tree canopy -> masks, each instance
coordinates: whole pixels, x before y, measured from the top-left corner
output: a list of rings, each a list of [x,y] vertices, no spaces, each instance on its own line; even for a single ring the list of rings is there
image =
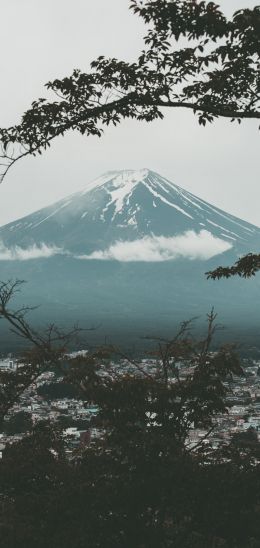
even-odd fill
[[[149,122],[164,116],[165,108],[188,108],[197,115],[199,123],[203,125],[222,116],[239,122],[243,119],[260,119],[260,81],[259,77],[260,45],[260,7],[236,11],[230,20],[223,14],[216,3],[196,0],[131,0],[129,8],[149,26],[144,39],[144,48],[134,63],[102,56],[92,62],[90,71],[86,73],[76,69],[70,76],[47,83],[46,88],[55,94],[53,102],[42,98],[33,102],[31,108],[25,112],[19,124],[12,127],[0,129],[0,138],[2,146],[2,179],[17,160],[27,155],[41,153],[51,144],[52,140],[73,129],[84,135],[102,135],[104,126],[112,124],[117,125],[123,119],[129,118]]]
[[[225,443],[217,449],[210,445],[210,435],[216,425],[214,417],[227,412],[227,380],[244,373],[234,348],[226,346],[212,353],[212,343],[217,327],[213,310],[208,316],[208,327],[204,339],[197,341],[191,335],[189,322],[185,322],[171,340],[158,338],[156,346],[149,355],[157,365],[155,369],[135,359],[129,359],[124,369],[112,368],[113,349],[101,349],[71,358],[68,368],[62,369],[64,380],[81,389],[79,397],[98,408],[96,428],[100,434],[76,450],[69,460],[66,456],[66,439],[57,424],[39,422],[18,442],[7,445],[0,463],[0,495],[1,509],[0,532],[4,545],[13,548],[19,547],[82,548],[190,548],[215,547],[238,548],[255,547],[259,545],[259,443],[254,432]],[[16,285],[0,287],[2,302],[8,290],[9,297],[4,306],[4,317],[26,341],[36,347],[39,367],[31,381],[43,371],[54,366],[60,370],[63,355],[61,346],[58,354],[56,336],[46,340],[46,336],[34,331],[26,320],[28,334],[24,333],[24,314],[10,308]],[[12,384],[12,393],[9,399],[7,387],[11,380],[5,377],[2,384],[7,396],[7,414],[26,386]],[[206,432],[196,443],[189,437],[194,427]],[[18,380],[27,364],[23,363],[13,375]],[[103,375],[100,366],[107,362],[107,375]],[[187,375],[181,376],[180,363],[187,369]],[[16,399],[12,395],[16,389]]]

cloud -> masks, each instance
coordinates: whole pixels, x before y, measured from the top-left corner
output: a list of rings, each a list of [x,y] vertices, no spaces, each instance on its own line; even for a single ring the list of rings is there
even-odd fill
[[[8,248],[0,241],[0,261],[12,261],[16,260],[21,261],[43,258],[48,258],[58,254],[64,254],[64,250],[55,246],[49,246],[43,243],[38,246],[35,244],[27,248],[23,248],[19,246],[15,246]]]
[[[115,260],[123,262],[160,262],[172,260],[180,258],[207,260],[232,248],[232,244],[214,236],[206,230],[202,230],[198,233],[191,231],[187,231],[179,236],[171,237],[156,236],[144,238],[132,241],[117,241],[111,246],[105,250],[95,251],[89,255],[83,255],[77,256],[78,259],[93,260]]]

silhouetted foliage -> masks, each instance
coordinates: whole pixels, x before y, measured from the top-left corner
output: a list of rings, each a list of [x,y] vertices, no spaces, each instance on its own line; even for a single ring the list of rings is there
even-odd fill
[[[249,278],[255,275],[260,269],[260,254],[255,254],[249,253],[249,254],[239,259],[233,266],[229,267],[220,267],[210,272],[206,273],[208,279],[214,279],[229,278],[233,276],[237,275],[244,278]]]
[[[68,346],[77,336],[80,331],[79,327],[75,326],[69,331],[60,330],[56,325],[50,324],[41,332],[34,329],[32,325],[27,321],[27,315],[33,309],[25,306],[19,309],[14,309],[10,308],[12,301],[24,282],[20,280],[11,280],[7,282],[0,282],[0,319],[6,320],[9,324],[11,331],[24,340],[28,348],[22,355],[18,361],[16,372],[5,370],[0,370],[0,425],[8,411],[14,406],[23,392],[39,378],[41,374],[54,368],[56,372],[63,373],[67,361],[66,354]]]
[[[51,400],[67,398],[76,398],[79,396],[79,392],[77,388],[71,384],[69,384],[63,381],[64,382],[59,382],[45,383],[40,386],[37,390],[38,395],[39,395],[46,399],[51,401]]]
[[[190,322],[186,322],[171,340],[157,339],[156,350],[151,353],[153,366],[145,365],[134,358],[124,359],[125,371],[114,366],[113,359],[117,351],[113,348],[101,348],[84,355],[66,357],[67,367],[63,369],[64,382],[76,387],[83,399],[99,408],[96,423],[97,436],[74,451],[70,458],[66,458],[66,439],[58,426],[42,422],[37,424],[20,442],[7,446],[0,462],[0,487],[1,509],[0,532],[3,545],[12,548],[60,548],[123,548],[206,547],[247,548],[258,545],[260,540],[259,521],[259,462],[256,443],[238,444],[235,439],[216,450],[210,446],[210,436],[214,428],[214,417],[227,411],[225,400],[227,379],[243,373],[237,354],[231,346],[212,352],[211,345],[217,327],[213,310],[208,316],[208,329],[205,339],[197,342],[192,336]],[[205,436],[196,444],[190,442],[189,435],[194,427],[204,428]],[[55,361],[49,356],[49,364],[53,369]],[[9,412],[14,401],[12,395],[9,404]],[[17,387],[17,402],[22,388]],[[252,439],[250,431],[245,437]],[[182,366],[188,374],[183,375]]]
[[[2,427],[4,433],[11,435],[22,433],[26,433],[27,431],[31,431],[33,425],[30,413],[24,411],[20,411],[5,420]]]
[[[71,76],[49,82],[46,87],[55,94],[56,100],[49,102],[44,98],[34,101],[31,108],[23,116],[20,124],[0,131],[3,152],[2,157],[2,179],[16,160],[29,154],[42,153],[56,137],[63,135],[69,130],[76,130],[82,134],[102,136],[103,126],[116,125],[123,119],[132,118],[149,122],[163,117],[164,107],[189,109],[198,115],[199,123],[203,125],[219,117],[224,117],[241,122],[243,118],[260,119],[259,57],[260,49],[260,7],[236,11],[229,21],[214,2],[187,0],[131,0],[130,7],[149,27],[144,40],[144,49],[135,62],[131,63],[101,56],[91,64],[91,72],[85,73],[75,69]]]

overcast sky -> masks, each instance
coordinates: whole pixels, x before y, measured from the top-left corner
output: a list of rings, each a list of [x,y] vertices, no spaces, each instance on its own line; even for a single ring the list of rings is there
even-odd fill
[[[109,170],[129,168],[137,169],[147,167],[156,171],[202,198],[248,221],[260,225],[260,187],[259,183],[260,143],[260,133],[256,122],[248,121],[239,126],[223,120],[202,129],[191,112],[168,110],[163,121],[157,121],[150,124],[127,121],[116,128],[109,128],[101,139],[82,137],[73,133],[56,141],[50,150],[41,157],[27,158],[16,165],[0,187],[0,226],[6,223],[51,203],[81,188],[91,180]],[[129,0],[1,0],[1,24],[0,45],[1,50],[0,127],[8,126],[19,122],[20,116],[30,105],[33,99],[45,96],[44,84],[53,78],[69,75],[75,67],[88,72],[90,61],[99,55],[112,56],[127,60],[134,60],[142,48],[142,39],[145,29],[141,21],[128,10]],[[219,4],[228,13],[241,7],[251,7],[259,2],[251,0],[219,0]]]

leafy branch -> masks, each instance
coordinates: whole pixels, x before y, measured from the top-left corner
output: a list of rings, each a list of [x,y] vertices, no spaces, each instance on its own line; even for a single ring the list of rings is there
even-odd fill
[[[63,135],[70,130],[77,131],[86,136],[101,136],[106,126],[119,124],[121,120],[130,118],[148,122],[164,117],[164,108],[185,108],[197,114],[200,125],[213,122],[219,116],[240,122],[244,119],[260,119],[260,81],[259,77],[260,57],[260,7],[237,11],[229,21],[214,2],[186,0],[132,0],[129,8],[149,25],[148,33],[144,38],[144,48],[135,63],[129,63],[115,59],[107,59],[103,56],[92,62],[90,72],[86,73],[76,69],[71,76],[49,82],[45,85],[55,96],[55,100],[50,102],[43,98],[33,102],[31,108],[24,113],[20,124],[7,128],[0,129],[0,139],[2,146],[0,180],[4,179],[9,170],[17,161],[26,156],[40,154],[50,146],[53,139]]]

